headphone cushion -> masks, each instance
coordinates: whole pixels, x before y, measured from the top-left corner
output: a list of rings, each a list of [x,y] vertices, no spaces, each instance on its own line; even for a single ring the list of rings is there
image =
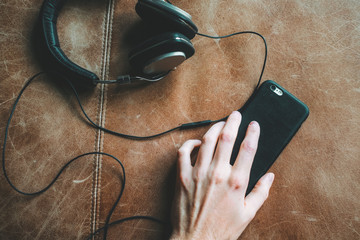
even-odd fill
[[[179,8],[175,6],[164,1],[154,0],[139,0],[136,5],[135,9],[138,15],[146,22],[160,27],[166,31],[175,31],[181,33],[190,39],[194,38],[194,37],[198,30],[196,26],[191,19],[191,15]]]
[[[192,44],[188,38],[183,35],[179,33],[167,32],[147,40],[136,47],[129,53],[129,60],[131,67],[140,72],[144,72],[144,68],[149,61],[161,55],[174,52],[183,52],[187,60],[189,58],[196,52]]]

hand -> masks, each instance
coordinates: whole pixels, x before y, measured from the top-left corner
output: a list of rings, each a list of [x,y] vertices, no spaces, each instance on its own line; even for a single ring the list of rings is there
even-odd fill
[[[248,185],[250,171],[257,147],[260,131],[259,124],[255,121],[250,123],[244,140],[241,145],[239,153],[233,166],[230,165],[230,158],[241,120],[241,114],[236,111],[231,114],[226,122],[220,122],[212,126],[204,136],[202,141],[198,140],[187,140],[178,151],[177,182],[172,212],[173,233],[170,239],[203,239],[237,239],[253,218],[268,196],[274,177],[274,173],[267,173],[260,179],[252,191],[245,197],[246,190]],[[200,146],[195,166],[191,165],[190,155],[194,148]]]

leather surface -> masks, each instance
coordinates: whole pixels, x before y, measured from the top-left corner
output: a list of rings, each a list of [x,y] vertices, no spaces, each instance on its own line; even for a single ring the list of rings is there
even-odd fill
[[[46,186],[59,170],[62,165],[72,158],[82,153],[93,151],[99,148],[97,138],[98,132],[86,125],[81,117],[73,95],[68,88],[62,87],[48,76],[43,76],[34,82],[23,95],[11,125],[6,152],[7,156],[6,163],[8,173],[13,182],[22,190],[32,192]],[[93,156],[88,156],[74,163],[64,172],[55,185],[42,195],[33,197],[22,196],[14,192],[5,181],[2,172],[0,179],[1,212],[0,217],[0,239],[84,239],[97,223],[99,193],[97,183],[99,161]],[[1,143],[3,139],[4,127],[15,97],[27,78],[35,73],[45,69],[39,64],[35,50],[34,26],[37,20],[42,1],[1,1],[1,43],[0,47],[1,63],[0,109],[1,117]],[[104,22],[106,4],[100,1],[70,1],[64,7],[63,13],[59,17],[59,38],[66,53],[70,58],[100,75],[104,75],[104,56],[102,47]],[[95,121],[99,122],[100,102],[100,86],[92,91],[84,92],[80,96],[89,114]]]
[[[269,198],[240,239],[358,239],[360,230],[359,176],[360,88],[359,74],[360,30],[360,3],[354,0],[346,1],[213,1],[195,0],[172,2],[192,16],[201,33],[224,35],[235,31],[254,30],[264,35],[269,45],[269,58],[263,79],[273,79],[309,106],[311,114],[271,169],[277,175]],[[81,115],[71,92],[60,84],[55,83],[46,75],[31,85],[20,102],[11,127],[7,148],[7,169],[11,178],[17,186],[27,191],[37,190],[48,183],[66,161],[81,153],[97,150],[108,152],[120,158],[125,165],[127,181],[123,197],[111,220],[134,215],[151,215],[168,221],[172,196],[177,149],[189,138],[200,138],[209,127],[174,132],[150,141],[132,141],[101,133],[88,126]],[[192,41],[197,52],[162,81],[152,84],[131,87],[107,86],[100,85],[92,91],[82,91],[81,98],[90,117],[110,129],[137,135],[148,135],[160,132],[187,122],[221,118],[242,105],[252,92],[261,69],[264,51],[261,39],[250,34],[217,41],[196,36]],[[87,157],[73,164],[64,173],[54,187],[44,194],[36,197],[25,197],[13,192],[0,174],[0,239],[85,239],[88,234],[104,223],[107,213],[115,200],[120,187],[121,169],[109,158]],[[65,53],[76,63],[94,72],[102,79],[113,79],[130,71],[127,54],[140,37],[139,31],[149,32],[134,11],[135,1],[123,1],[75,0],[68,1],[58,19],[59,40]],[[3,132],[10,108],[26,78],[43,69],[36,57],[32,34],[42,1],[4,0],[0,4],[0,77],[0,140],[3,141]],[[141,219],[109,228],[109,239],[159,239],[167,233],[164,227]]]

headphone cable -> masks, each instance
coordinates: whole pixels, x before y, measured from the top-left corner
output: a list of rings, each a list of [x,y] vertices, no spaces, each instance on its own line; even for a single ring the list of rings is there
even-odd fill
[[[230,34],[222,36],[213,36],[205,34],[199,33],[197,32],[196,34],[203,37],[214,39],[221,39],[230,37],[242,34],[253,34],[258,36],[263,40],[264,46],[264,59],[262,67],[258,81],[253,93],[250,98],[251,98],[259,87],[264,73],[267,60],[268,50],[267,43],[265,37],[260,34],[260,33],[253,31],[239,31],[241,32],[237,32]]]
[[[105,132],[116,136],[134,140],[146,140],[161,136],[168,133],[179,129],[181,130],[198,127],[209,125],[217,122],[226,120],[228,116],[222,118],[217,120],[207,120],[195,122],[187,123],[181,125],[160,133],[152,135],[146,136],[139,136],[126,134],[111,130],[101,126],[97,124],[89,117],[84,109],[78,94],[75,88],[69,79],[65,77],[64,78],[70,86],[85,117],[89,122],[94,127]],[[242,32],[237,32],[230,34],[222,36],[212,36],[200,33],[197,33],[197,35],[209,38],[215,39],[219,39],[231,37],[236,35],[245,34],[254,34],[258,36],[263,40],[264,46],[264,59],[260,75],[255,88],[253,92],[250,96],[249,99],[253,97],[257,89],[259,88],[261,81],[265,68],[267,60],[267,52],[268,52],[266,40],[261,34],[253,31],[240,31]],[[241,113],[244,106],[243,106],[239,110]]]
[[[104,152],[91,152],[82,154],[68,161],[59,171],[52,181],[44,188],[35,192],[25,192],[17,188],[11,181],[6,170],[5,158],[6,160],[5,152],[9,129],[11,121],[18,103],[23,93],[34,79],[43,74],[48,72],[40,72],[28,79],[20,91],[11,109],[8,121],[6,125],[5,132],[2,155],[2,165],[4,176],[10,187],[20,194],[30,196],[38,195],[45,192],[52,186],[67,167],[73,162],[82,157],[89,155],[104,155],[112,158],[120,164],[123,174],[123,180],[120,192],[116,200],[108,214],[105,221],[104,226],[98,229],[87,238],[90,239],[101,231],[104,231],[104,239],[106,239],[108,227],[117,224],[127,221],[137,219],[144,219],[164,224],[164,222],[151,216],[133,216],[110,222],[111,217],[122,196],[125,186],[125,169],[121,161],[112,155]],[[81,110],[85,117],[91,124],[94,127],[108,133],[121,137],[136,140],[142,140],[154,138],[178,129],[186,129],[208,125],[215,122],[226,120],[227,117],[217,120],[207,120],[183,124],[166,131],[156,134],[148,136],[139,136],[124,134],[107,129],[97,124],[89,117],[84,109],[77,91],[69,79],[65,77],[64,78],[71,88],[81,109]],[[250,98],[254,95],[260,84],[266,63],[267,55],[267,46],[265,38],[261,34],[250,31],[245,31],[243,32],[239,32],[223,36],[211,36],[199,33],[197,35],[210,38],[217,39],[225,38],[240,34],[255,34],[259,36],[263,39],[265,47],[265,53],[264,62],[258,82],[253,93]]]
[[[85,156],[92,155],[102,155],[107,156],[115,160],[121,167],[123,175],[121,187],[120,191],[117,198],[107,216],[105,221],[104,226],[98,229],[86,239],[90,239],[94,236],[104,230],[104,239],[106,239],[108,227],[113,225],[122,223],[126,221],[137,219],[144,219],[163,224],[165,224],[163,221],[158,219],[151,216],[146,216],[138,215],[120,219],[113,222],[110,222],[111,217],[121,198],[123,194],[125,186],[126,180],[125,169],[122,163],[119,159],[112,155],[104,152],[90,152],[79,155],[70,160],[65,164],[61,168],[54,178],[48,185],[41,189],[37,191],[33,192],[26,192],[16,187],[10,179],[7,172],[5,158],[6,160],[6,147],[10,125],[12,119],[18,103],[23,93],[29,84],[36,78],[46,72],[40,72],[31,77],[25,84],[18,95],[11,109],[8,121],[5,128],[5,133],[2,152],[2,167],[5,179],[13,190],[23,195],[30,196],[34,196],[39,195],[43,193],[49,189],[57,180],[67,167],[73,162]]]

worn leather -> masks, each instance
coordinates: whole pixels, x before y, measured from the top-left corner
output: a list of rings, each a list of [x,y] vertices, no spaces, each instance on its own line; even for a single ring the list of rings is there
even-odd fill
[[[266,37],[269,47],[269,56],[264,79],[273,79],[308,105],[311,114],[270,170],[277,175],[269,197],[240,239],[358,239],[360,230],[359,171],[360,148],[359,143],[360,122],[359,39],[360,3],[356,1],[224,1],[174,1],[177,6],[191,14],[201,33],[220,35],[242,30],[256,30]],[[52,77],[44,76],[34,82],[24,94],[11,125],[6,164],[10,177],[21,190],[34,191],[48,184],[62,165],[76,155],[95,150],[105,151],[119,157],[126,169],[127,179],[124,195],[111,220],[134,215],[152,215],[168,222],[175,175],[176,150],[189,138],[200,138],[209,127],[175,132],[149,141],[131,141],[97,131],[86,124],[71,92],[65,85],[53,81]],[[208,119],[218,119],[241,107],[251,93],[260,72],[264,52],[261,39],[250,34],[217,41],[196,36],[192,41],[197,53],[160,82],[132,87],[107,86],[99,85],[95,89],[81,91],[80,96],[90,117],[107,128],[129,134],[148,135],[164,131],[183,123]],[[108,157],[87,157],[71,165],[52,188],[40,196],[28,197],[20,195],[11,189],[1,173],[0,178],[0,239],[85,239],[88,234],[102,225],[120,189],[121,171],[118,165]],[[75,0],[67,2],[58,18],[58,33],[62,48],[72,61],[96,73],[101,79],[112,79],[130,71],[127,55],[134,44],[140,40],[139,30],[149,35],[150,29],[144,25],[134,11],[135,1],[123,1]],[[27,78],[43,69],[34,50],[33,32],[42,1],[3,0],[0,5],[0,57],[0,140],[3,141],[4,129],[12,103]],[[137,220],[109,228],[109,239],[159,239],[166,235],[166,229],[160,225],[143,220]]]

